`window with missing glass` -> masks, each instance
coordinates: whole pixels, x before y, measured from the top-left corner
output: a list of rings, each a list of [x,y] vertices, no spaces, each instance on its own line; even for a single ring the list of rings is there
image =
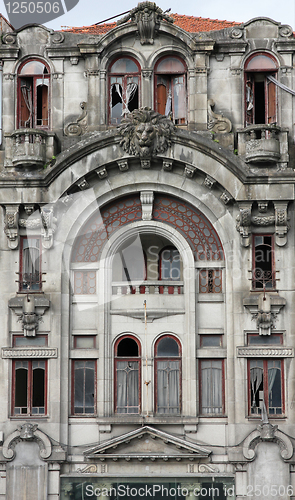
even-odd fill
[[[168,117],[177,125],[183,124],[187,122],[187,101],[186,78],[187,68],[183,60],[177,56],[165,56],[158,61],[155,67],[155,109],[161,114]]]
[[[252,359],[248,361],[248,386],[249,408],[249,416],[261,416],[264,406],[269,416],[280,416],[284,414],[284,397],[283,384],[284,378],[283,371],[284,367],[283,360],[279,359]]]
[[[141,348],[139,341],[135,337],[129,336],[125,336],[117,340],[115,347],[115,412],[122,414],[136,414],[140,413],[141,403]]]
[[[140,96],[140,67],[138,63],[134,58],[128,57],[119,57],[110,65],[109,72],[109,124],[117,125],[121,123],[122,118],[134,110],[139,108]]]
[[[156,413],[165,414],[181,414],[181,346],[179,341],[174,336],[166,335],[157,340],[155,347],[155,405]]]

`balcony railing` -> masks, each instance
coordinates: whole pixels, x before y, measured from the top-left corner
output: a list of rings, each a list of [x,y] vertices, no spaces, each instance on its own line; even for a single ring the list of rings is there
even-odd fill
[[[57,145],[55,133],[46,131],[41,129],[20,129],[13,132],[4,134],[6,140],[5,151],[5,167],[35,167],[37,168],[44,167],[48,161],[52,159],[56,153],[56,145]]]
[[[276,285],[276,277],[274,272],[270,270],[264,270],[260,268],[255,268],[252,272],[252,288],[255,289],[275,289]]]
[[[259,124],[238,130],[238,154],[245,157],[245,162],[265,165],[265,163],[275,164],[280,163],[282,167],[286,167],[289,160],[288,149],[288,130],[275,125]]]
[[[131,285],[125,282],[112,282],[112,295],[118,295],[116,296],[136,294],[137,295],[144,294],[142,295],[152,294],[175,295],[179,295],[184,293],[184,289],[183,282],[177,281],[168,281],[147,281],[143,283],[142,281],[136,282],[132,281]]]

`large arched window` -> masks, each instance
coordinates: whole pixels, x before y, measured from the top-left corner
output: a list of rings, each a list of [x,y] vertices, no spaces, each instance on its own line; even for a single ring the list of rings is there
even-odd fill
[[[275,83],[268,78],[276,76],[278,66],[276,61],[271,55],[264,53],[256,53],[249,57],[245,65],[245,121],[246,125],[259,124],[275,124],[277,121],[277,93]]]
[[[139,105],[140,68],[139,64],[132,58],[128,57],[122,57],[114,61],[109,68],[109,123],[115,125],[119,124],[124,116],[135,109],[138,109]]]
[[[187,101],[186,78],[186,73],[187,69],[185,64],[178,56],[167,56],[160,59],[155,66],[155,109],[161,114],[171,118],[175,124],[182,124],[187,122]]]
[[[140,384],[141,374],[141,364],[140,359],[141,353],[140,344],[138,340],[131,336],[125,336],[116,341],[115,348],[115,413],[136,414],[140,413],[140,408],[141,400],[140,396],[141,388]]]
[[[164,414],[180,414],[181,410],[181,347],[179,341],[170,335],[166,335],[159,338],[155,345],[155,408],[157,413]]]
[[[24,63],[20,66],[18,73],[18,97],[17,124],[18,128],[36,128],[49,129],[49,85],[50,81],[49,68],[46,64],[39,60],[35,59]]]

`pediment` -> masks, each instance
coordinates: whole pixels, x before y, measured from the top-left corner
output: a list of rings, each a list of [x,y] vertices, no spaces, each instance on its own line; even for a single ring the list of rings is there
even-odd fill
[[[196,459],[207,458],[211,452],[210,450],[180,438],[154,428],[145,426],[107,441],[95,447],[86,450],[84,454],[87,459],[97,459],[101,461],[108,460],[117,460],[121,459],[128,460],[133,459],[142,460],[146,459],[151,460],[173,460],[180,461],[184,459],[192,461]]]

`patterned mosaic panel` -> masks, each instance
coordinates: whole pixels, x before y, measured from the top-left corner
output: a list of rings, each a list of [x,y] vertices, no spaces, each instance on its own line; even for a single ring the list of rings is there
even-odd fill
[[[222,270],[212,269],[203,269],[205,270],[200,270],[199,275],[199,293],[222,293]]]
[[[222,245],[219,238],[211,223],[208,220],[198,209],[175,198],[162,195],[155,196],[153,215],[153,219],[161,221],[174,227],[188,240],[194,252],[196,260],[224,260]]]
[[[173,197],[162,195],[157,195],[154,201],[153,220],[157,220],[165,223],[177,229],[187,240],[194,252],[195,260],[224,260],[222,245],[219,238],[211,223],[208,220],[198,209]],[[142,219],[142,212],[140,200],[138,195],[135,195],[117,200],[103,208],[101,212],[97,211],[93,217],[88,221],[82,230],[74,245],[72,257],[73,262],[97,262],[103,246],[112,233],[120,227]]]
[[[74,274],[74,294],[96,294],[96,272],[94,271],[75,271]]]

